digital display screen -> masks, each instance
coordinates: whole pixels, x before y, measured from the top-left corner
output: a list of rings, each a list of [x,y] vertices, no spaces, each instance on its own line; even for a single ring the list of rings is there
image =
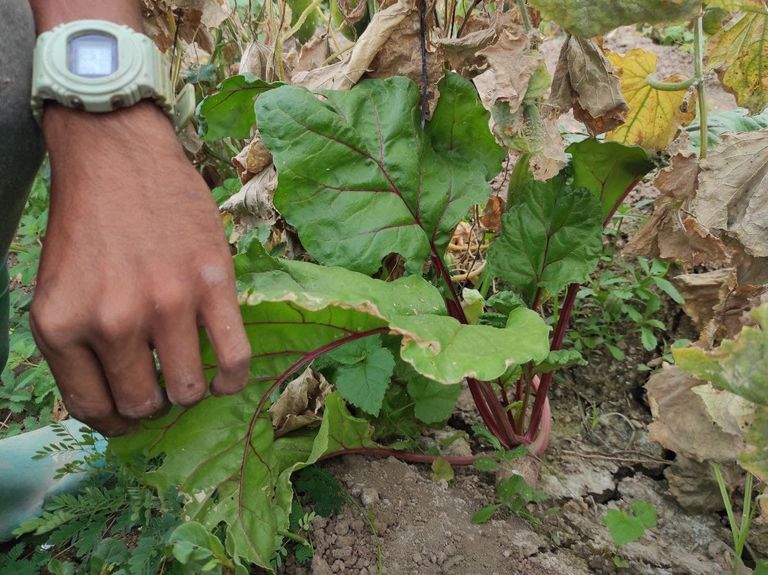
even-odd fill
[[[116,38],[107,34],[93,33],[74,37],[69,40],[69,59],[68,66],[70,71],[79,76],[89,78],[95,78],[108,76],[116,72],[118,67],[118,51]]]

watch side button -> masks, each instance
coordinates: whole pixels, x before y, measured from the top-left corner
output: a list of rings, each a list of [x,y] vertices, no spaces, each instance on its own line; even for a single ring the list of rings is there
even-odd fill
[[[112,97],[110,101],[111,105],[114,110],[125,107],[126,104],[124,98],[121,96],[117,96],[117,95]]]

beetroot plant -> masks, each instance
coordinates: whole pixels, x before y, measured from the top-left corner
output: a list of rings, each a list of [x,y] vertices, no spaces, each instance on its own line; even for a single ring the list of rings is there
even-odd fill
[[[311,91],[294,85],[265,90],[255,102],[259,134],[272,154],[279,177],[274,206],[295,230],[313,262],[273,258],[255,239],[235,258],[244,320],[252,344],[251,383],[237,396],[207,399],[189,410],[175,409],[161,419],[145,422],[134,435],[109,442],[120,456],[161,457],[161,463],[145,479],[160,490],[177,485],[187,497],[185,515],[210,531],[224,523],[229,555],[266,568],[287,532],[292,499],[291,474],[324,458],[351,453],[394,455],[410,461],[430,461],[433,457],[387,447],[388,436],[414,434],[420,426],[440,424],[450,416],[462,384],[467,384],[485,425],[505,449],[524,444],[538,454],[546,448],[551,424],[547,396],[554,370],[579,360],[576,352],[561,349],[578,286],[597,264],[603,227],[627,193],[651,166],[643,149],[588,139],[570,146],[571,165],[547,182],[519,176],[511,187],[502,229],[489,249],[486,283],[499,289],[486,308],[494,314],[468,313],[444,257],[454,229],[474,205],[485,203],[491,193],[489,182],[500,173],[506,154],[489,130],[489,118],[471,82],[449,72],[439,84],[440,98],[430,119],[422,125],[419,88],[405,77],[364,81],[348,91]],[[301,409],[289,415],[300,424],[280,427],[269,412],[288,383],[301,376],[331,381],[334,390],[299,391]],[[387,282],[381,264],[396,253],[404,270],[401,278]],[[208,370],[217,367],[211,346],[204,343],[203,356]]]

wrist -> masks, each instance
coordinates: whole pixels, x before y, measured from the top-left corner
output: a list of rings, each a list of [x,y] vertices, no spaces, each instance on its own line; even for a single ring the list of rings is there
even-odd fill
[[[106,2],[91,0],[29,0],[34,14],[38,34],[49,30],[60,24],[77,20],[88,19],[94,19],[105,20],[129,26],[141,32],[141,17],[137,0],[111,0]]]
[[[146,154],[173,156],[177,155],[186,161],[172,125],[162,110],[153,102],[143,101],[133,106],[108,113],[96,114],[68,108],[54,103],[47,105],[43,120],[43,131],[53,169],[61,166],[61,172],[71,173],[83,170],[92,171],[94,163],[111,162],[116,160],[141,161],[142,154],[146,159]]]

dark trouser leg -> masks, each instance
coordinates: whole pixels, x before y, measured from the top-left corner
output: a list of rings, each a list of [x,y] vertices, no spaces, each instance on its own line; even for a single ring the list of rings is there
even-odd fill
[[[33,50],[36,38],[31,10],[26,0],[0,0],[0,265],[4,269],[0,274],[0,372],[5,365],[8,349],[8,296],[7,276],[4,272],[7,251],[16,229],[27,195],[44,153],[44,146],[40,132],[31,114],[30,101]]]

